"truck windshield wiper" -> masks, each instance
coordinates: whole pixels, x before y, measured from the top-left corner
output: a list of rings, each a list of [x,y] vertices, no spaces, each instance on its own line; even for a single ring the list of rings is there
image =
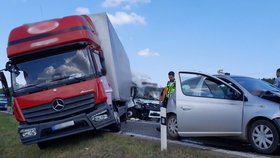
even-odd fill
[[[52,82],[66,79],[70,78],[70,76],[62,76],[64,77],[54,78],[51,80]]]
[[[64,76],[59,78],[55,78],[51,80],[52,82],[57,81],[64,80],[65,79],[72,80],[81,81],[85,81],[86,80],[86,76],[77,75],[73,74],[75,75]]]
[[[29,88],[33,87],[40,88],[42,87],[42,85],[34,84],[30,84],[28,85],[17,89],[17,91],[20,90]]]
[[[44,90],[46,90],[49,88],[44,84],[29,84],[29,85],[19,88],[15,90],[15,96],[22,94],[26,94],[26,93],[28,94]]]

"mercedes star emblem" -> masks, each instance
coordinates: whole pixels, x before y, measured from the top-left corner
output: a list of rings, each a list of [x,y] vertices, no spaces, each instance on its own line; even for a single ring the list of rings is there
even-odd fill
[[[64,109],[64,101],[61,99],[57,99],[53,101],[53,109],[56,111],[60,111]]]

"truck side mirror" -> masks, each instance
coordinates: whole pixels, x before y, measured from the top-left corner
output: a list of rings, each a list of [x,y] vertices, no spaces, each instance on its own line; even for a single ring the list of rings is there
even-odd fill
[[[131,97],[134,98],[136,97],[137,93],[137,88],[135,87],[131,87]]]
[[[6,71],[7,71],[11,72],[13,69],[13,67],[11,61],[8,61],[6,64]]]
[[[102,68],[101,71],[102,75],[104,75],[105,76],[107,72],[105,68]]]
[[[0,73],[0,78],[2,85],[2,87],[3,91],[6,96],[6,97],[10,98],[11,96],[8,85],[6,78],[2,70]]]

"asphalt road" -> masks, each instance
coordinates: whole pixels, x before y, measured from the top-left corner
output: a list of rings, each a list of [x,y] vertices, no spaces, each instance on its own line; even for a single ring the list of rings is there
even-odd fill
[[[186,144],[186,146],[193,146],[191,147],[199,146],[208,147],[218,149],[215,151],[223,150],[237,152],[242,155],[247,155],[244,157],[257,157],[268,158],[266,157],[279,158],[280,156],[280,151],[274,155],[261,155],[255,152],[252,148],[250,144],[239,141],[239,140],[227,138],[213,137],[208,137],[198,138],[191,137],[187,138],[183,138],[175,142]],[[122,124],[122,132],[124,133],[128,133],[131,135],[135,134],[136,135],[146,136],[151,138],[155,138],[159,139],[160,137],[160,132],[156,131],[156,127],[159,127],[159,123],[155,121],[130,120],[129,120],[125,123],[124,121]],[[10,114],[10,112],[4,111],[0,111],[1,112]]]
[[[206,146],[206,147],[210,147],[232,151],[235,151],[247,154],[251,154],[262,157],[262,156],[267,157],[280,157],[280,152],[279,152],[275,155],[260,155],[257,153],[255,153],[250,144],[231,138],[208,137],[199,138],[189,137],[191,138],[183,138],[179,140],[177,140],[181,143],[182,143]],[[140,135],[152,137],[156,138],[160,138],[160,133],[156,129],[159,125],[159,123],[151,121],[140,121],[142,120],[136,121],[132,121],[130,120],[126,122],[128,123],[123,123],[122,126],[122,132],[126,133],[130,133]]]

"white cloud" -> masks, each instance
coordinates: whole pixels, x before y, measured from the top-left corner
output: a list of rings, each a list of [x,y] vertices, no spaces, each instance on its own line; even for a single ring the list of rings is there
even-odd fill
[[[90,12],[89,8],[81,7],[79,7],[75,9],[75,13],[80,15],[83,14],[90,14]]]
[[[126,10],[131,10],[131,6],[130,5],[126,5],[122,8]]]
[[[157,56],[161,55],[157,52],[151,52],[149,48],[144,48],[146,49],[140,50],[137,54],[139,55],[137,56],[145,57],[153,56]]]
[[[103,7],[107,8],[112,7],[116,7],[122,4],[123,0],[105,0],[102,4]]]
[[[116,12],[115,15],[109,14],[108,15],[109,18],[113,25],[117,25],[134,24],[139,24],[144,25],[146,24],[145,17],[139,15],[133,12],[129,14],[125,12]]]
[[[130,9],[132,5],[133,6],[140,4],[146,4],[151,2],[151,0],[105,0],[102,4],[103,7],[108,8],[112,7],[125,6],[124,8],[126,9]]]

